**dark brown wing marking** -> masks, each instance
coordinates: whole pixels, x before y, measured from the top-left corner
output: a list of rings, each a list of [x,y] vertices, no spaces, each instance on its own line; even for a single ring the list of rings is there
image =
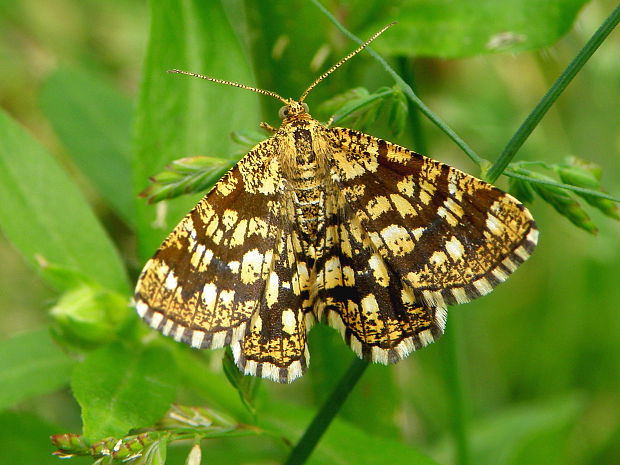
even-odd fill
[[[368,232],[371,241],[387,264],[413,291],[417,301],[438,307],[465,302],[490,292],[493,287],[507,278],[532,253],[537,241],[538,231],[530,214],[516,199],[491,185],[450,167],[388,142],[349,129],[333,128],[329,130],[334,150],[332,162],[332,178],[342,191],[346,200],[359,219],[363,229]]]

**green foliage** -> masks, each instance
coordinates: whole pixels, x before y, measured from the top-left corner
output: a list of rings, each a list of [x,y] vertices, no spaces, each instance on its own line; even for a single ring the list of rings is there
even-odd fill
[[[246,376],[240,372],[235,363],[230,349],[227,349],[222,362],[223,371],[231,385],[238,391],[240,399],[244,405],[254,417],[256,413],[255,400],[262,379],[250,376]]]
[[[126,298],[119,294],[88,284],[81,284],[64,293],[50,310],[50,315],[53,320],[51,328],[53,334],[66,346],[81,349],[91,349],[115,339],[119,331],[121,323],[127,319],[129,311]]]
[[[164,72],[175,67],[273,90],[294,98],[324,69],[355,46],[312,1],[274,2],[218,2],[151,0],[149,35],[141,80],[134,74],[140,61],[130,38],[144,31],[142,4],[62,1],[58,12],[41,4],[44,25],[25,4],[0,9],[0,49],[7,78],[0,85],[0,99],[15,119],[0,111],[0,229],[29,265],[58,293],[33,310],[11,303],[0,309],[1,322],[20,321],[26,328],[48,308],[50,329],[32,330],[0,341],[0,408],[16,410],[0,413],[0,449],[7,464],[58,463],[46,438],[51,435],[60,456],[80,455],[68,463],[184,464],[199,460],[202,440],[204,463],[281,463],[320,410],[316,439],[342,407],[307,463],[524,464],[616,464],[620,419],[616,398],[620,383],[616,367],[620,361],[617,270],[620,257],[614,224],[602,216],[618,220],[617,199],[601,188],[602,175],[610,192],[619,192],[618,174],[606,168],[617,141],[617,81],[620,75],[615,54],[604,55],[557,107],[563,122],[531,118],[518,146],[495,157],[525,114],[548,86],[554,90],[549,106],[564,89],[550,83],[588,38],[579,31],[553,49],[558,64],[544,55],[537,63],[529,54],[501,56],[501,52],[539,49],[554,44],[570,27],[585,1],[503,2],[400,1],[386,9],[384,2],[353,0],[324,2],[348,29],[364,39],[391,20],[400,21],[373,45],[390,59],[398,55],[399,73],[418,79],[416,90],[464,136],[438,124],[475,162],[483,174],[504,169],[534,127],[543,126],[545,139],[533,134],[518,156],[543,162],[513,162],[507,169],[513,191],[523,202],[540,198],[584,230],[601,229],[596,243],[558,220],[552,209],[534,205],[544,238],[533,264],[492,295],[450,315],[448,331],[459,331],[395,367],[370,366],[347,401],[343,401],[356,382],[342,377],[352,356],[335,332],[319,325],[310,336],[312,364],[304,379],[286,387],[243,376],[222,351],[197,352],[162,337],[144,326],[129,307],[130,279],[196,199],[176,196],[204,190],[266,134],[257,129],[262,113],[273,125],[280,102],[263,99],[253,93]],[[417,100],[409,82],[389,80],[393,70],[363,53],[320,84],[309,97],[313,114],[333,123],[381,135],[409,147],[423,135],[438,160],[457,152],[424,123],[413,128],[418,110],[438,123],[436,115]],[[55,63],[80,63],[80,71],[63,66],[44,79],[38,102],[30,97],[41,83],[28,72]],[[594,2],[601,11],[585,11],[582,31],[595,30],[608,5]],[[452,57],[495,53],[483,60],[413,61],[412,56]],[[117,87],[131,88],[139,79],[140,87],[136,107]],[[588,154],[587,159],[556,160],[558,152]],[[167,200],[154,209],[141,197],[151,177],[154,181],[146,191],[149,201]],[[496,163],[492,166],[463,142],[465,138]],[[28,37],[28,47],[20,49],[5,37]],[[25,295],[30,289],[4,287],[2,294]],[[466,446],[455,460],[455,434]],[[170,406],[175,401],[202,407]],[[29,411],[58,422],[54,426]],[[82,413],[82,435],[75,410]]]
[[[56,432],[56,426],[29,413],[4,411],[0,415],[0,448],[2,452],[2,459],[4,463],[14,465],[58,465],[58,458],[51,455],[48,440],[49,436]],[[88,462],[77,460],[74,465],[92,463],[92,461]]]
[[[48,78],[41,92],[41,108],[72,157],[72,159],[114,211],[130,226],[135,226],[135,212],[131,173],[131,101],[125,96],[94,75],[70,69],[60,69]]]
[[[461,0],[457,2],[449,0],[430,1],[426,0],[404,0],[397,3],[394,8],[374,11],[375,15],[372,19],[371,25],[364,29],[364,36],[393,20],[399,21],[402,26],[382,42],[380,49],[383,53],[398,55],[414,55],[452,58],[499,52],[513,52],[540,49],[552,44],[569,30],[577,13],[588,0],[512,0],[499,2],[492,0]]]
[[[15,403],[34,396],[56,390],[68,384],[74,362],[54,344],[46,329],[39,329],[16,336],[0,343],[0,384],[2,388],[0,392],[0,410]]]
[[[577,226],[591,233],[596,234],[598,229],[575,196],[583,197],[587,203],[601,211],[605,215],[616,220],[620,219],[617,206],[612,200],[596,195],[605,193],[601,186],[600,181],[602,173],[600,167],[594,163],[585,161],[575,157],[569,157],[564,163],[554,164],[549,164],[541,162],[517,162],[510,165],[510,172],[522,176],[510,178],[511,192],[525,203],[533,201],[535,193],[573,223]],[[581,189],[573,193],[562,187],[551,177],[531,170],[531,166],[541,166],[555,172],[563,183],[568,186],[574,186]]]
[[[405,128],[408,107],[405,96],[397,87],[383,87],[372,93],[362,87],[357,87],[323,102],[319,107],[319,111],[332,116],[332,125],[356,127],[360,130],[369,130],[379,122],[390,128],[391,135],[400,135]]]
[[[0,228],[27,261],[34,265],[38,256],[82,273],[103,286],[118,291],[127,292],[129,286],[126,272],[117,250],[104,230],[81,193],[66,173],[52,157],[16,123],[4,112],[0,112]]]
[[[174,399],[177,385],[177,376],[172,356],[166,348],[154,345],[137,346],[115,343],[103,347],[89,354],[87,358],[75,368],[71,382],[73,393],[81,407],[85,436],[92,441],[112,436],[123,437],[129,430],[150,425],[159,420],[168,409]]]
[[[148,199],[148,203],[153,203],[166,199],[174,198],[184,194],[206,191],[227,171],[234,166],[235,160],[200,156],[177,159],[165,167],[165,171],[150,177],[151,184],[139,195]]]
[[[235,129],[256,126],[258,113],[257,96],[252,93],[206,83],[194,78],[166,73],[170,69],[187,69],[252,84],[249,65],[220,2],[204,2],[197,0],[182,3],[172,0],[152,0],[151,5],[151,28],[135,122],[134,192],[138,194],[145,188],[149,177],[162,170],[165,165],[178,158],[197,156],[224,157],[230,153],[228,134]],[[168,204],[166,216],[157,223],[158,227],[154,229],[155,210],[143,202],[137,202],[137,235],[139,256],[142,261],[151,256],[168,232],[192,206],[196,199],[185,198]],[[178,13],[171,16],[171,10]]]

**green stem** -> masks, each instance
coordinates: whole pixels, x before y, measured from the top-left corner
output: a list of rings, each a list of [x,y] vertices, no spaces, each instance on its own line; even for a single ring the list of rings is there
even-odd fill
[[[462,360],[461,321],[460,314],[454,314],[450,323],[450,328],[444,333],[444,341],[447,351],[447,361],[445,369],[447,385],[450,394],[452,423],[456,446],[456,454],[457,458],[456,462],[460,465],[470,465],[471,461],[469,442],[468,425],[468,417],[466,405],[464,383],[462,371]]]
[[[300,465],[304,463],[310,455],[335,416],[350,393],[364,372],[369,363],[356,357],[350,366],[321,408],[299,441],[293,449],[284,465]]]
[[[462,139],[438,116],[429,109],[417,96],[412,89],[389,65],[382,57],[369,47],[366,47],[366,51],[391,75],[394,80],[401,88],[403,92],[418,108],[422,113],[454,141],[469,157],[475,163],[479,166],[483,165],[484,159],[481,157]],[[317,0],[311,0],[313,4],[318,7],[332,23],[346,36],[358,44],[362,44],[364,42],[341,25],[334,16]]]
[[[409,123],[417,151],[420,153],[425,154],[429,153],[427,141],[423,130],[420,115],[420,113],[417,108],[412,108],[408,113]],[[397,60],[399,72],[405,81],[409,83],[415,93],[417,90],[413,67],[413,63],[410,63],[408,58],[404,56],[400,56]]]
[[[530,183],[548,185],[588,195],[588,196],[597,197],[620,203],[620,198],[608,194],[604,192],[583,188],[562,183],[550,180],[538,179],[516,173],[507,168],[503,174],[510,177],[521,179]]]
[[[525,141],[555,101],[602,43],[620,21],[620,5],[618,5],[611,14],[601,25],[586,44],[580,51],[546,93],[514,134],[498,158],[486,174],[486,180],[492,183],[501,175]]]

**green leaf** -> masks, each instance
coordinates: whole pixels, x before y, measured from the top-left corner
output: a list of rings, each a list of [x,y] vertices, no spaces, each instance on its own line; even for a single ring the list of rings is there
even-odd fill
[[[28,134],[5,113],[0,110],[0,228],[31,265],[37,266],[37,257],[41,257],[47,261],[81,272],[103,286],[121,292],[128,292],[128,281],[123,264],[113,244],[76,186],[50,155]]]
[[[59,458],[52,456],[52,449],[48,441],[49,436],[57,432],[57,427],[33,415],[23,412],[2,412],[0,416],[0,449],[2,453],[2,463],[13,465],[59,465]],[[88,463],[78,459],[73,465]]]
[[[254,93],[185,76],[166,73],[169,69],[184,69],[252,85],[251,71],[242,50],[220,2],[208,2],[193,0],[180,3],[172,0],[151,0],[151,28],[140,98],[136,114],[136,151],[134,163],[134,192],[139,193],[147,186],[148,178],[174,159],[201,155],[229,159],[232,147],[229,135],[232,130],[256,127],[260,121],[258,114],[258,96]],[[198,198],[184,198],[168,202],[166,217],[158,223],[158,229],[154,229],[155,208],[147,205],[143,200],[137,200],[139,257],[145,258],[151,255],[172,227]]]
[[[54,391],[68,384],[74,363],[51,339],[48,330],[41,329],[19,335],[0,342],[0,405],[1,409],[33,396]]]
[[[174,353],[181,381],[179,385],[199,394],[204,401],[209,405],[219,409],[229,415],[233,416],[238,421],[250,423],[253,419],[246,408],[236,390],[232,387],[224,374],[214,372],[211,367],[210,357],[219,355],[210,351],[195,351],[184,345],[175,343],[170,345],[175,348]]]
[[[130,347],[115,343],[92,352],[83,362],[75,368],[71,383],[74,394],[82,409],[83,427],[84,435],[92,441],[98,440],[109,436],[122,437],[131,429],[151,425],[163,416],[174,399],[176,389],[177,375],[173,357],[166,348],[158,346]]]
[[[348,51],[354,48],[350,42],[340,42],[341,37],[330,40],[330,30],[328,21],[322,13],[307,0],[292,0],[285,2],[270,1],[246,2],[248,19],[247,23],[248,33],[257,79],[261,88],[274,91],[286,98],[298,98],[306,87],[329,65],[342,57],[343,48]],[[310,95],[308,103],[311,110],[315,102],[321,102],[335,93],[334,89],[343,90],[345,86],[333,87],[339,80],[344,83],[347,72],[345,68],[320,84]],[[283,104],[273,99],[269,99],[265,102],[265,116],[270,122],[275,120],[278,110]]]
[[[61,69],[49,77],[44,86],[40,98],[42,110],[48,118],[57,134],[78,166],[91,181],[100,194],[128,225],[135,226],[135,206],[132,187],[131,134],[132,105],[130,100],[96,75],[70,69]]]
[[[397,26],[389,30],[377,43],[376,48],[383,53],[397,55],[431,56],[449,58],[462,57],[488,53],[537,50],[551,45],[568,32],[578,12],[588,0],[508,0],[499,2],[495,0],[402,0],[390,8],[378,11],[373,20],[359,35],[363,37],[369,36],[391,21],[398,21]]]

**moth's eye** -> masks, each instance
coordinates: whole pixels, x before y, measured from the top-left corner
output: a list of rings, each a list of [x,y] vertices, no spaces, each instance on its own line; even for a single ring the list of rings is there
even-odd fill
[[[281,119],[288,117],[289,113],[288,106],[284,106],[282,107],[281,107],[278,114]]]
[[[309,113],[309,109],[308,105],[304,102],[302,102],[302,105],[305,111],[305,112]]]

